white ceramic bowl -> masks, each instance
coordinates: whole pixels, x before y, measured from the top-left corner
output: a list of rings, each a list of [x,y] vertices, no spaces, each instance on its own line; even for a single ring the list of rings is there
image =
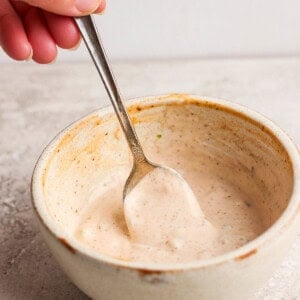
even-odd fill
[[[263,285],[283,259],[295,235],[300,209],[300,159],[298,150],[291,140],[280,128],[263,116],[242,106],[227,101],[187,95],[173,94],[173,95],[135,99],[130,102],[132,115],[138,119],[141,110],[145,107],[149,110],[168,105],[187,105],[197,113],[205,109],[208,116],[216,117],[217,134],[233,141],[233,134],[241,140],[241,144],[234,142],[230,145],[233,152],[243,154],[246,161],[254,164],[259,173],[255,175],[261,182],[261,188],[268,192],[267,203],[265,209],[266,222],[269,222],[269,228],[257,238],[240,248],[220,256],[188,263],[174,264],[153,264],[121,261],[98,253],[83,246],[62,228],[57,223],[50,215],[45,202],[44,191],[47,170],[51,164],[51,158],[57,152],[57,147],[66,136],[70,137],[74,128],[79,128],[96,116],[104,117],[112,113],[112,108],[102,109],[74,123],[57,136],[46,148],[40,158],[34,171],[32,183],[32,196],[34,210],[38,218],[41,231],[51,250],[65,272],[78,287],[93,299],[194,299],[244,299],[250,297],[253,292]],[[278,176],[274,176],[274,170],[280,171]],[[257,153],[253,153],[252,149],[261,149]],[[224,124],[219,126],[220,121]],[[234,154],[230,159],[234,159]]]

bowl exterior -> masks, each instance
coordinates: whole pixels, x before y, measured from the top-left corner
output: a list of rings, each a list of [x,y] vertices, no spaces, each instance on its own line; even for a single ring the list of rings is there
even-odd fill
[[[282,261],[290,246],[296,233],[296,222],[291,223],[279,234],[277,239],[273,239],[260,249],[256,249],[231,261],[227,261],[217,265],[212,265],[205,267],[171,272],[151,271],[144,269],[136,269],[117,266],[94,260],[78,252],[65,242],[53,236],[40,219],[38,219],[41,231],[54,256],[64,271],[77,287],[93,299],[110,299],[114,300],[145,299],[169,299],[248,299],[260,287],[265,284],[267,280]]]
[[[130,267],[110,263],[101,259],[97,259],[75,249],[66,240],[58,238],[43,221],[35,204],[41,199],[36,199],[33,191],[33,202],[39,226],[46,242],[64,271],[74,283],[84,292],[93,299],[111,299],[115,300],[122,299],[152,299],[207,299],[211,300],[218,299],[248,299],[260,287],[264,285],[273,272],[279,265],[288,251],[297,232],[300,209],[299,204],[286,224],[278,228],[276,236],[264,232],[264,240],[258,248],[253,248],[242,255],[223,260],[219,263],[180,269],[160,271]],[[300,196],[293,194],[294,199]],[[299,153],[297,159],[299,162]]]

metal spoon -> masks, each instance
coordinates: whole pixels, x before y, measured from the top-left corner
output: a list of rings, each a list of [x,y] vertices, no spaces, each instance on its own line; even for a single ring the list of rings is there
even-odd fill
[[[104,85],[118,118],[126,138],[134,159],[132,169],[123,190],[123,200],[144,176],[156,168],[162,168],[184,180],[178,172],[168,167],[159,165],[148,160],[144,153],[134,128],[128,115],[115,81],[111,70],[103,47],[98,33],[92,17],[90,16],[85,16],[83,17],[78,17],[74,18],[77,25],[80,31],[86,46],[91,56]]]

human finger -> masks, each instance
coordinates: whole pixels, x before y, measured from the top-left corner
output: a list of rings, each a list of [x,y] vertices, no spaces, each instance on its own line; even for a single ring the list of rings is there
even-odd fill
[[[75,23],[71,17],[62,16],[47,12],[43,12],[48,26],[48,28],[51,34],[58,46],[65,49],[69,49],[75,47],[80,41],[81,36],[77,27]]]
[[[52,1],[46,0],[21,0],[23,1],[31,5],[31,6],[38,7],[42,9],[56,14],[68,16],[80,16],[90,14],[96,11],[100,5],[103,0],[50,0]]]
[[[56,58],[57,54],[57,49],[56,44],[53,38],[49,32],[47,28],[46,23],[40,10],[36,8],[31,8],[27,13],[24,19],[24,23],[29,41],[32,47],[33,51],[33,60],[39,63],[44,64],[52,62]]]
[[[32,54],[32,48],[29,42],[21,20],[11,5],[8,0],[1,0],[0,5],[0,43],[4,51],[12,58],[16,60],[25,60],[30,58]]]

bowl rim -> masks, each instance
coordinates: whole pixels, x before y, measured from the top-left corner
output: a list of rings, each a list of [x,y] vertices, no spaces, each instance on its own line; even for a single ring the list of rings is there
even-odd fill
[[[165,263],[149,263],[125,261],[107,256],[84,246],[73,237],[61,231],[56,222],[52,219],[47,211],[43,195],[41,184],[43,171],[50,155],[63,136],[75,126],[83,121],[94,115],[103,116],[113,113],[113,106],[107,106],[94,111],[73,122],[55,136],[45,148],[38,159],[33,172],[31,184],[32,205],[35,213],[44,229],[53,237],[57,240],[61,242],[70,250],[72,255],[78,255],[97,264],[104,264],[112,266],[116,268],[125,268],[135,270],[142,270],[146,272],[157,272],[162,273],[186,271],[187,270],[205,268],[243,259],[250,257],[258,252],[263,247],[268,245],[270,240],[275,238],[286,226],[290,226],[296,218],[298,214],[300,206],[300,154],[297,147],[290,138],[280,127],[263,115],[245,106],[226,100],[217,98],[200,96],[191,94],[179,94],[174,94],[140,97],[134,98],[126,102],[127,106],[139,104],[143,105],[156,103],[159,106],[169,103],[179,103],[191,99],[196,101],[205,105],[211,104],[219,106],[225,109],[229,109],[229,114],[234,112],[260,124],[270,131],[273,136],[276,137],[287,153],[292,165],[294,180],[292,193],[288,205],[274,224],[253,240],[241,247],[234,250],[212,258],[183,263],[163,264]]]

